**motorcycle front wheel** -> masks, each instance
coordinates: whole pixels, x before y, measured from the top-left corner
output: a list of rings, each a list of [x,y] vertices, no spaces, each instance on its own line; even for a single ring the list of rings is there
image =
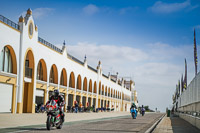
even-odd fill
[[[51,126],[51,116],[48,116],[47,119],[46,126],[47,130],[50,130]]]

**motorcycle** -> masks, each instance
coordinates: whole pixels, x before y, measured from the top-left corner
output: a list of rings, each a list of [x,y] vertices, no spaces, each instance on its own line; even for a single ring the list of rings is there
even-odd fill
[[[145,113],[145,109],[141,109],[141,113],[143,117]]]
[[[55,100],[51,100],[46,106],[47,118],[46,127],[48,131],[49,129],[50,131],[51,127],[56,127],[57,129],[61,129],[62,127],[63,122],[61,118],[60,111],[58,108],[58,105]]]
[[[137,115],[137,113],[136,108],[131,108],[131,115],[133,119],[136,119]]]

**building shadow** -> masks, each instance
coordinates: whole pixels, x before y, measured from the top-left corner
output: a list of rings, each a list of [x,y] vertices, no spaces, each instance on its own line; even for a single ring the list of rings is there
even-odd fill
[[[188,122],[184,120],[176,115],[173,115],[170,117],[172,129],[169,128],[168,130],[172,130],[173,132],[174,133],[200,133],[200,129],[199,129]]]

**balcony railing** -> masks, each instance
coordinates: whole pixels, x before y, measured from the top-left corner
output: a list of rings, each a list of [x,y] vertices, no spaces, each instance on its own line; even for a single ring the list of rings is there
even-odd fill
[[[19,25],[15,23],[7,18],[1,15],[0,16],[0,21],[12,27],[17,30],[19,30]]]
[[[43,44],[52,49],[60,53],[63,51],[54,45],[50,43],[39,37],[38,36],[38,41]]]
[[[32,68],[26,67],[25,68],[25,77],[30,78],[32,78]]]

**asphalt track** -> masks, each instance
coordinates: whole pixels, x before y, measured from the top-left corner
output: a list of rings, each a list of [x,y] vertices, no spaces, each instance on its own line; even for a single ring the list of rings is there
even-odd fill
[[[12,133],[10,132],[17,133],[15,132],[32,133],[130,133],[128,132],[135,133],[143,133],[151,127],[157,120],[163,116],[163,114],[157,113],[153,113],[151,114],[147,114],[144,116],[138,115],[137,119],[132,119],[131,116],[123,116],[112,118],[107,118],[91,120],[78,121],[74,122],[66,122],[61,129],[52,128],[51,131],[47,131],[45,125],[46,124],[40,125],[30,126],[11,128],[3,130],[0,130],[0,132],[8,133],[8,132]]]

